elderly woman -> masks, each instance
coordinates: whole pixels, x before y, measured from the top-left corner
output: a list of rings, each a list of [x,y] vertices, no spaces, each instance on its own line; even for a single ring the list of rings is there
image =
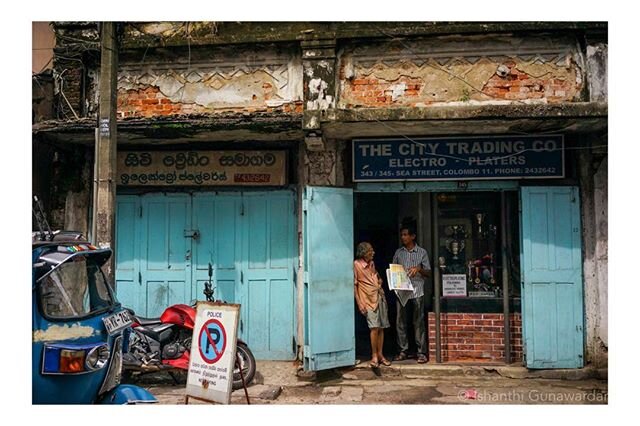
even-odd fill
[[[366,316],[368,326],[370,329],[371,351],[372,353],[370,365],[373,368],[377,368],[380,363],[386,366],[392,365],[384,356],[382,351],[384,336],[384,329],[389,327],[386,299],[382,287],[382,280],[376,270],[373,259],[375,253],[370,243],[366,242],[362,242],[357,246],[356,253],[356,259],[354,262],[354,274],[355,296],[358,308],[361,314]]]

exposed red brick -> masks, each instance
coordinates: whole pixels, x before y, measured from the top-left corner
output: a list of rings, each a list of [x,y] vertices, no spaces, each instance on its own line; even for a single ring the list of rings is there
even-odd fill
[[[499,314],[482,314],[482,318],[485,319],[502,319],[503,317],[503,315]]]

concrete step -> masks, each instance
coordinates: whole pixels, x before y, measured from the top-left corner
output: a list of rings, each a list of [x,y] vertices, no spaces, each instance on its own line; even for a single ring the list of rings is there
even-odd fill
[[[607,380],[608,372],[606,368],[600,369],[588,366],[580,369],[554,369],[534,370],[518,365],[491,365],[437,364],[433,363],[417,364],[414,359],[400,362],[395,362],[389,367],[381,366],[377,369],[372,369],[367,362],[363,362],[351,368],[341,370],[345,379],[351,378],[351,376],[368,377],[363,371],[370,370],[374,372],[376,376],[382,376],[391,377],[395,376],[410,377],[432,377],[436,378],[447,376],[498,377],[516,379],[547,379],[570,380],[585,380],[592,379]]]

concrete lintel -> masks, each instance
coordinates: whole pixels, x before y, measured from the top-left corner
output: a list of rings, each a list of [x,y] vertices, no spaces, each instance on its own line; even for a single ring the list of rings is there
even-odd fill
[[[506,134],[545,133],[557,132],[562,133],[581,133],[607,131],[607,103],[581,103],[579,104],[547,105],[495,105],[461,106],[437,106],[425,108],[398,108],[331,110],[324,111],[321,115],[311,111],[305,111],[303,123],[309,123],[320,120],[320,128],[325,136],[331,138],[348,139],[356,137],[398,137],[428,135],[501,133]]]
[[[311,60],[332,59],[336,57],[336,39],[322,39],[320,40],[305,40],[300,43],[302,50],[302,56],[303,60]]]
[[[175,117],[159,119],[146,119],[122,120],[118,122],[118,143],[179,143],[193,141],[276,141],[301,140],[303,136],[301,122],[302,114],[222,114],[203,117]],[[96,124],[94,118],[69,121],[50,121],[38,123],[32,127],[33,135],[40,135],[53,142],[94,144],[94,128]]]
[[[422,36],[456,34],[485,34],[489,32],[502,33],[567,31],[606,32],[608,28],[607,22],[342,22],[338,23],[322,22],[218,22],[215,27],[201,33],[195,32],[191,33],[189,38],[185,37],[183,31],[168,37],[151,34],[138,34],[130,30],[138,25],[134,22],[126,24],[122,48],[143,48],[169,46],[237,44],[261,42],[274,42],[322,39],[385,38],[392,36]]]
[[[337,121],[342,122],[439,120],[490,119],[545,118],[606,118],[608,114],[608,104],[604,102],[583,102],[579,103],[553,104],[542,104],[524,103],[461,105],[449,105],[422,107],[390,108],[366,108],[332,109],[327,111],[322,117],[323,122]]]

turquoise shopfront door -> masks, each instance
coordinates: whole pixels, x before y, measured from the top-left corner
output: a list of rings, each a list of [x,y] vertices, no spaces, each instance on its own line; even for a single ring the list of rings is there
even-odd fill
[[[294,199],[290,192],[272,193],[259,192],[253,193],[244,192],[242,196],[244,209],[241,218],[245,223],[241,228],[241,240],[247,243],[242,245],[242,266],[240,303],[251,308],[242,310],[240,331],[242,336],[251,343],[251,348],[256,357],[264,359],[291,359],[295,357],[296,343],[294,339],[295,295],[294,269],[297,265],[296,228]]]
[[[521,192],[521,219],[522,251],[521,256],[523,333],[527,368],[579,368],[583,366],[583,324],[584,320],[579,195],[578,187],[522,187]]]
[[[304,263],[305,267],[304,308],[304,369],[313,371],[351,365],[355,364],[355,353],[353,259],[353,190],[345,188],[313,187],[307,186],[304,195]]]
[[[194,227],[200,234],[194,245],[193,294],[201,299],[205,282],[208,278],[208,263],[212,264],[213,273],[212,278],[215,284],[216,298],[242,305],[239,337],[248,342],[257,359],[292,359],[295,355],[296,345],[294,339],[295,288],[294,271],[297,255],[296,244],[294,199],[292,191],[195,194],[194,197]]]
[[[293,359],[295,355],[295,296],[294,267],[297,260],[294,195],[293,191],[266,191],[262,192],[230,192],[165,195],[119,196],[116,226],[116,277],[118,297],[122,303],[144,316],[158,316],[170,304],[191,302],[204,299],[204,283],[209,280],[208,270],[211,263],[215,298],[242,305],[239,337],[247,341],[257,359]]]
[[[190,228],[191,214],[191,204],[189,195],[173,194],[167,195],[122,196],[117,200],[116,240],[116,288],[121,302],[143,316],[159,316],[168,305],[188,302],[191,296],[191,266],[190,262],[191,244],[185,239],[184,230]]]

